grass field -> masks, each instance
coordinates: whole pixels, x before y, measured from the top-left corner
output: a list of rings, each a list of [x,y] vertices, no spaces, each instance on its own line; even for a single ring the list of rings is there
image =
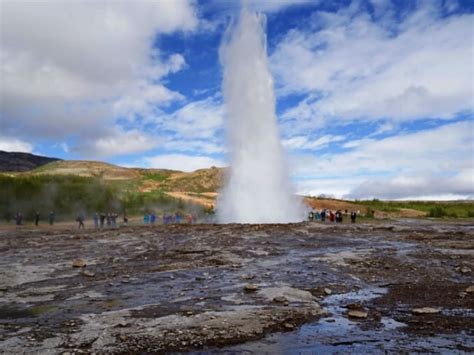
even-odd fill
[[[153,211],[164,211],[171,213],[191,211],[198,214],[205,212],[203,207],[170,196],[160,189],[148,192],[139,192],[140,181],[128,180],[106,181],[99,178],[74,176],[70,175],[26,175],[16,176],[0,175],[0,218],[10,221],[17,212],[21,212],[26,220],[32,220],[37,210],[44,220],[50,211],[54,211],[57,220],[67,220],[75,218],[80,214],[90,216],[95,212],[113,212],[121,214],[138,215]]]
[[[130,215],[140,215],[147,211],[165,211],[170,213],[192,211],[197,214],[205,213],[211,201],[213,206],[216,197],[205,194],[218,192],[224,182],[225,169],[213,168],[203,169],[190,173],[169,170],[124,168],[100,162],[68,161],[60,161],[51,163],[29,172],[0,174],[0,218],[11,218],[20,210],[26,218],[32,219],[37,210],[44,216],[54,210],[58,218],[72,219],[80,213],[88,215],[98,212],[107,212],[126,213]],[[378,218],[401,217],[474,218],[474,201],[398,201],[366,200],[348,201],[321,197],[306,197],[306,203],[315,209],[328,208],[334,210],[359,210],[365,215],[371,215],[372,210],[378,212]],[[194,199],[184,198],[183,195]]]
[[[421,211],[426,213],[428,217],[433,217],[440,218],[444,217],[455,218],[469,218],[474,217],[474,201],[383,201],[375,199],[373,200],[367,200],[355,201],[358,203],[366,206],[372,209],[387,212],[396,212],[402,209],[411,209]]]

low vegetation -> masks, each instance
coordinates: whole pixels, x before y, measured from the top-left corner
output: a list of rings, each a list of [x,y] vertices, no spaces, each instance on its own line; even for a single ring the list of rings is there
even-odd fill
[[[70,219],[82,213],[89,217],[95,212],[106,212],[110,211],[132,215],[138,215],[148,211],[173,213],[179,211],[185,213],[190,210],[197,214],[214,212],[211,207],[216,198],[215,194],[223,185],[225,169],[213,167],[188,173],[162,169],[145,169],[125,168],[102,162],[84,161],[56,161],[27,172],[8,173],[0,174],[0,216],[10,220],[20,210],[27,219],[32,219],[37,210],[45,219],[49,211],[54,211],[58,219]],[[328,208],[334,210],[356,210],[369,218],[374,216],[391,217],[395,216],[445,218],[474,218],[474,201],[383,201],[378,199],[349,201],[335,199],[329,195],[321,195],[316,197],[306,197],[305,202],[314,209]]]
[[[469,218],[474,217],[474,201],[382,201],[374,198],[373,200],[355,201],[359,204],[367,206],[371,209],[387,212],[396,212],[402,209],[409,209],[421,211],[427,214],[425,216],[436,218]]]
[[[89,217],[95,212],[107,212],[126,213],[130,215],[137,215],[149,211],[173,213],[177,212],[186,213],[190,211],[199,214],[204,212],[203,208],[169,196],[163,190],[157,190],[150,192],[137,192],[138,181],[108,181],[98,178],[67,175],[18,175],[14,176],[0,175],[0,216],[7,220],[12,220],[17,212],[21,212],[26,220],[33,220],[36,211],[40,211],[41,219],[45,220],[49,212],[54,211],[57,220],[75,218],[79,213]]]

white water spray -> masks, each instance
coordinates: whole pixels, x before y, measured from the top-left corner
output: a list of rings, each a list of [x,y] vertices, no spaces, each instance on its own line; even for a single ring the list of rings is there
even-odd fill
[[[284,223],[302,221],[304,212],[301,204],[292,193],[284,152],[280,142],[275,111],[275,100],[272,77],[268,67],[266,48],[266,37],[263,30],[265,17],[243,8],[238,21],[225,37],[220,50],[220,58],[224,69],[223,90],[227,119],[227,127],[231,165],[227,183],[218,202],[218,218],[221,223]]]

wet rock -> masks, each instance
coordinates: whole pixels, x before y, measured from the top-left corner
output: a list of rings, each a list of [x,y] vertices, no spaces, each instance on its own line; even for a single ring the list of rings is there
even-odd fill
[[[356,303],[353,303],[345,305],[343,307],[350,310],[363,310],[363,306],[360,304]]]
[[[115,325],[116,328],[122,328],[131,326],[131,324],[129,323],[123,322],[121,322]]]
[[[367,318],[368,314],[367,312],[360,310],[349,310],[347,313],[348,316],[352,318],[356,318],[363,319]]]
[[[293,330],[295,327],[295,325],[291,323],[290,323],[287,322],[283,324],[283,327],[288,330]]]
[[[258,286],[254,284],[246,284],[244,287],[244,291],[249,292],[254,292],[258,290]]]
[[[255,275],[243,274],[240,277],[240,279],[245,280],[250,280],[255,278]]]
[[[435,314],[440,312],[440,310],[436,308],[426,307],[421,307],[423,308],[418,308],[412,309],[412,313],[417,315],[430,314]]]
[[[324,288],[324,293],[327,295],[331,295],[332,293],[331,289],[327,288]]]
[[[474,285],[469,286],[468,288],[466,288],[465,292],[468,293],[474,293]]]
[[[460,268],[460,272],[463,274],[468,274],[472,272],[472,270],[468,267],[464,267],[466,266]]]
[[[81,267],[85,267],[87,264],[86,260],[85,260],[81,258],[77,258],[72,261],[72,267],[81,268]]]
[[[273,298],[273,302],[280,303],[288,303],[288,299],[284,296],[278,296]]]
[[[87,277],[95,277],[95,273],[94,273],[90,271],[84,270],[81,274]]]

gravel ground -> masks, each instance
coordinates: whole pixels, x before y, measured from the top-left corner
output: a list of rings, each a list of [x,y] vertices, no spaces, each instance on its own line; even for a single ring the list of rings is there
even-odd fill
[[[364,224],[335,224],[307,223],[280,225],[205,225],[134,226],[102,231],[90,230],[80,231],[64,227],[52,229],[0,229],[0,353],[45,352],[55,353],[206,352],[258,353],[263,352],[289,353],[309,351],[332,352],[423,351],[474,352],[474,228],[472,223],[406,219],[377,221]]]

